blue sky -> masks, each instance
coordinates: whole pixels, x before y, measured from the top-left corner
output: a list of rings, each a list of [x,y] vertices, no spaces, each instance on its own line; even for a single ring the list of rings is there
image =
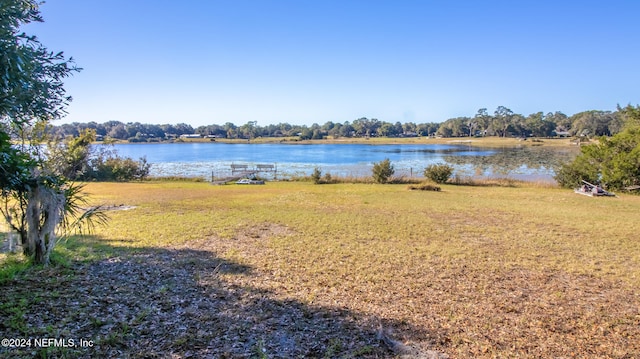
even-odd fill
[[[472,116],[482,107],[492,112],[501,104],[520,114],[561,111],[568,115],[587,110],[615,110],[616,105],[639,104],[640,27],[637,23],[640,1],[631,0],[589,1],[514,1],[449,1],[265,0],[120,0],[100,1],[78,0],[50,0],[40,7],[45,22],[24,27],[25,32],[36,35],[51,51],[63,51],[84,70],[65,81],[67,90],[74,98],[67,117],[56,123],[118,120],[122,122],[212,124],[257,122],[261,125],[283,122],[303,124],[352,121],[363,116],[390,122],[440,122],[457,116]]]

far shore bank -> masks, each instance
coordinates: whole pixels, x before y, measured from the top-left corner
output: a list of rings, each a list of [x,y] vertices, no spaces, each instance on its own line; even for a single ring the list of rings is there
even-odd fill
[[[380,137],[363,138],[365,137],[312,140],[300,140],[296,137],[260,137],[253,139],[200,138],[202,139],[194,138],[178,139],[170,141],[152,142],[135,142],[121,141],[109,142],[115,144],[127,144],[131,143],[140,144],[181,143],[216,143],[239,144],[267,144],[271,143],[286,144],[319,144],[369,144],[373,145],[432,144],[467,145],[477,147],[497,148],[506,147],[533,146],[556,147],[576,147],[575,141],[569,138],[532,138],[524,139],[520,138],[484,137],[458,138],[411,137],[400,138]]]

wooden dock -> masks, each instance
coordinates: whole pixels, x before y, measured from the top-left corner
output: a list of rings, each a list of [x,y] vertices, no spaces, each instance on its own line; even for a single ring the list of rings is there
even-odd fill
[[[256,171],[244,171],[242,172],[237,172],[232,175],[232,176],[222,178],[211,182],[212,184],[219,185],[223,185],[229,182],[234,182],[246,177],[254,176],[258,172]]]
[[[257,173],[262,172],[270,172],[276,175],[277,167],[273,164],[257,164],[254,169],[249,168],[249,164],[231,164],[231,176],[214,179],[213,174],[211,183],[217,185],[222,185],[230,182],[234,182],[239,180],[243,178],[254,177]]]

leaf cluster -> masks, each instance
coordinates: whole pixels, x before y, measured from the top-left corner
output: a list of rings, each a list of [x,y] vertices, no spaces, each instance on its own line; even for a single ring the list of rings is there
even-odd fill
[[[62,52],[51,52],[34,36],[29,36],[23,33],[19,33],[19,27],[24,24],[42,21],[38,8],[39,3],[32,0],[21,1],[15,0],[9,0],[0,2],[0,120],[21,128],[36,121],[48,121],[59,118],[65,114],[64,109],[72,98],[67,96],[63,84],[63,79],[80,70],[75,66],[72,58],[67,59]]]
[[[30,172],[30,169],[34,167],[35,163],[33,159],[25,153],[19,150],[12,145],[9,135],[0,129],[0,184],[3,194],[13,189],[23,189]]]

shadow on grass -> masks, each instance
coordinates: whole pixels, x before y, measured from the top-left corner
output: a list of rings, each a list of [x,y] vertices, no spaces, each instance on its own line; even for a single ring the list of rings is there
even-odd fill
[[[358,357],[381,358],[395,356],[378,338],[378,326],[397,328],[417,338],[425,338],[427,333],[406,323],[398,323],[360,314],[352,309],[315,306],[280,297],[275,292],[254,286],[243,286],[233,282],[236,276],[249,276],[258,281],[254,268],[218,257],[214,252],[204,250],[148,248],[118,248],[96,238],[63,244],[68,256],[78,255],[86,260],[73,259],[66,265],[47,268],[33,268],[23,275],[0,285],[0,332],[7,338],[52,338],[66,340],[47,347],[38,347],[33,340],[28,348],[0,347],[0,356],[23,357],[182,357],[215,358],[257,357],[263,358],[318,357]]]

